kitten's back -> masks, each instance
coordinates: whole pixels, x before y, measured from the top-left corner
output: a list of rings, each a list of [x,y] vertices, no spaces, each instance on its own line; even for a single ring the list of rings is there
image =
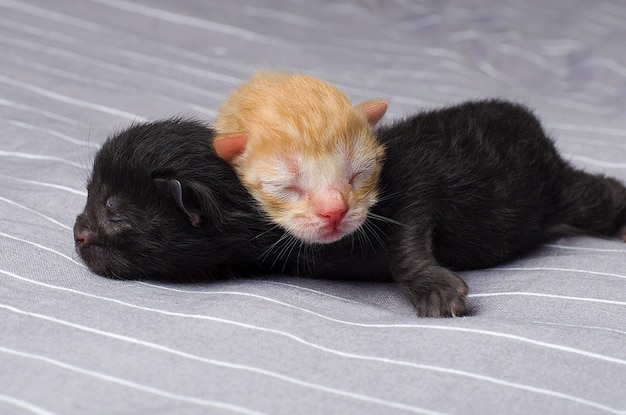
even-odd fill
[[[435,256],[445,266],[458,269],[487,267],[519,255],[551,236],[549,230],[563,223],[563,201],[573,169],[559,156],[553,143],[546,135],[538,120],[528,109],[514,103],[492,100],[471,102],[439,110],[422,113],[379,130],[379,137],[387,148],[387,161],[381,177],[382,194],[399,194],[404,200],[389,204],[389,211],[382,214],[392,216],[399,205],[407,209],[408,222],[424,209],[431,214]]]

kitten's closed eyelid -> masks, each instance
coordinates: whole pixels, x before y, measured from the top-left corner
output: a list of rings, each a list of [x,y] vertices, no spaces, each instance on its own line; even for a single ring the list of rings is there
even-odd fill
[[[288,186],[284,187],[284,190],[292,194],[295,194],[299,196],[299,197],[303,195],[305,193],[303,189],[297,186],[295,186],[291,185],[293,186]]]
[[[305,193],[303,189],[296,185],[269,181],[259,183],[261,187],[264,191],[281,198],[288,199],[299,198]]]
[[[126,222],[127,220],[126,216],[125,216],[119,212],[120,204],[119,199],[115,196],[110,196],[105,203],[105,210],[106,212],[105,217],[108,222]]]
[[[118,214],[111,215],[107,213],[106,220],[109,222],[127,222],[128,220],[125,216]]]
[[[354,187],[359,185],[366,181],[369,176],[368,172],[366,171],[360,171],[353,173],[349,180],[349,184]]]

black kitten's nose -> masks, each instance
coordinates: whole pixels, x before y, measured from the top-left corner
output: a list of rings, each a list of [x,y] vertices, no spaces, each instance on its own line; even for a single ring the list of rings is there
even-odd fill
[[[83,246],[87,246],[93,244],[97,239],[97,235],[93,231],[86,229],[80,229],[74,231],[75,245],[78,247]]]

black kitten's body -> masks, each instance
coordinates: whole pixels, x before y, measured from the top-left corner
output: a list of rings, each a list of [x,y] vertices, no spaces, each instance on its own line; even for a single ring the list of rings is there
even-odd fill
[[[277,270],[311,277],[380,280],[396,279],[422,316],[461,315],[465,310],[466,284],[452,271],[492,266],[514,258],[549,239],[570,231],[603,235],[618,231],[626,224],[626,189],[618,181],[577,171],[560,158],[535,117],[523,107],[499,101],[481,101],[419,114],[378,130],[377,136],[387,149],[381,180],[381,200],[371,212],[394,221],[372,220],[366,235],[348,237],[334,244],[302,248],[277,241],[285,234],[262,217],[230,168],[215,156],[208,143],[212,131],[195,122],[170,121],[144,126],[136,126],[107,141],[96,159],[85,213],[78,216],[75,228],[78,252],[96,273],[121,277],[164,277],[212,274],[260,274]],[[195,228],[174,201],[151,183],[155,178],[180,180],[189,210],[200,209],[204,224]],[[127,220],[120,223],[106,219],[104,204],[111,195]],[[102,246],[86,243],[85,235],[92,235]]]
[[[621,230],[626,223],[626,188],[616,180],[599,175],[594,176],[573,168],[559,156],[551,140],[547,137],[535,116],[522,106],[500,101],[480,101],[420,114],[380,129],[377,136],[386,147],[386,159],[382,179],[382,194],[395,195],[392,199],[377,206],[378,213],[404,223],[405,227],[388,228],[391,272],[424,315],[433,315],[463,312],[457,293],[466,290],[464,283],[449,269],[459,270],[489,267],[517,257],[549,239],[568,233],[607,235]]]

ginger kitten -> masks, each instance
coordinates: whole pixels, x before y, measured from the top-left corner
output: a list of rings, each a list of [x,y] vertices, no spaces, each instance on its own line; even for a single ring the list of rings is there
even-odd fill
[[[218,134],[214,142],[215,150],[220,157],[233,165],[244,185],[256,200],[261,208],[272,220],[298,239],[308,243],[332,243],[356,231],[365,221],[371,207],[377,202],[378,194],[377,188],[384,151],[372,133],[372,127],[385,113],[387,106],[384,101],[370,102],[355,106],[344,93],[323,80],[303,74],[259,72],[233,92],[222,106],[214,124]]]

